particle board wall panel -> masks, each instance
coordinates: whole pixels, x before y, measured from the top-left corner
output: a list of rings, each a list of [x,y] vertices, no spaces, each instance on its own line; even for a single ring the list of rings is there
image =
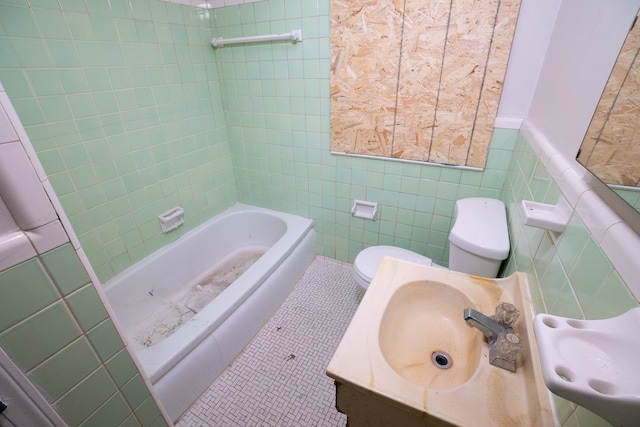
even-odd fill
[[[493,131],[493,127],[497,113],[501,94],[504,83],[504,78],[508,61],[520,6],[520,0],[501,0],[498,7],[482,89],[468,157],[466,165],[474,167],[484,167]]]
[[[640,124],[637,119],[639,109],[640,87],[640,25],[636,24],[627,37],[611,73],[582,144],[578,160],[586,166],[606,183],[631,186],[640,186],[640,135]]]
[[[452,3],[451,16],[445,49],[444,60],[430,160],[436,162],[465,164],[475,122],[494,25],[498,1],[468,0],[454,0]]]
[[[331,123],[332,130],[331,141],[332,151],[372,155],[449,164],[484,166],[519,6],[519,0],[412,0],[400,1],[354,0],[349,2],[332,1],[331,14],[332,100]],[[489,74],[489,84],[485,85],[485,69]],[[477,137],[472,141],[477,147],[469,148],[477,128]],[[508,5],[498,14],[501,2]]]
[[[391,152],[395,110],[402,16],[393,2],[361,1],[334,1],[331,5],[331,40],[332,76],[331,98],[332,102],[332,150],[337,151],[391,157]]]
[[[394,132],[393,157],[404,158],[427,161],[431,144],[433,125],[438,97],[438,90],[448,23],[450,0],[407,0],[406,4],[403,36],[402,57],[399,77],[397,111]]]

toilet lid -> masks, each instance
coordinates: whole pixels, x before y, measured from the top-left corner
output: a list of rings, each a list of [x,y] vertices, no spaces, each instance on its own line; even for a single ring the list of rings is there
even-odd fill
[[[433,265],[432,260],[429,258],[405,249],[392,246],[372,246],[361,251],[356,258],[353,265],[357,273],[366,281],[370,282],[375,274],[383,257],[388,256],[402,260],[429,266]]]

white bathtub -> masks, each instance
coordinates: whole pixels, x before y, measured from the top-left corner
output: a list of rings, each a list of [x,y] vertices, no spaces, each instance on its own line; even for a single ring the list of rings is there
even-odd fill
[[[128,340],[128,346],[135,352],[169,415],[175,420],[181,415],[245,347],[281,304],[315,256],[315,233],[310,219],[241,204],[237,204],[128,269],[105,284],[105,293]],[[258,248],[266,251],[255,263],[214,299],[163,340],[145,348],[139,344],[132,332],[138,324],[153,315],[153,311],[164,310],[161,302],[192,288],[230,254],[244,248]]]

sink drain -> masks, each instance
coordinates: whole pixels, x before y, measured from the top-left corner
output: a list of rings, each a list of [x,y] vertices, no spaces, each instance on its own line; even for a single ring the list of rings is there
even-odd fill
[[[446,369],[450,368],[452,364],[452,360],[450,356],[446,353],[444,352],[438,351],[433,353],[431,358],[434,365],[438,368],[442,369]]]

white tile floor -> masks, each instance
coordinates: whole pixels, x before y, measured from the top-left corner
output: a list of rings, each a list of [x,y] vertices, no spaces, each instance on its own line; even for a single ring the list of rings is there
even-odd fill
[[[364,292],[351,277],[351,266],[333,260],[317,257],[280,308],[248,346],[181,418],[175,426],[182,427],[207,426],[325,426],[330,427],[346,425],[346,417],[335,410],[335,391],[333,382],[325,373],[326,367],[356,310]]]

